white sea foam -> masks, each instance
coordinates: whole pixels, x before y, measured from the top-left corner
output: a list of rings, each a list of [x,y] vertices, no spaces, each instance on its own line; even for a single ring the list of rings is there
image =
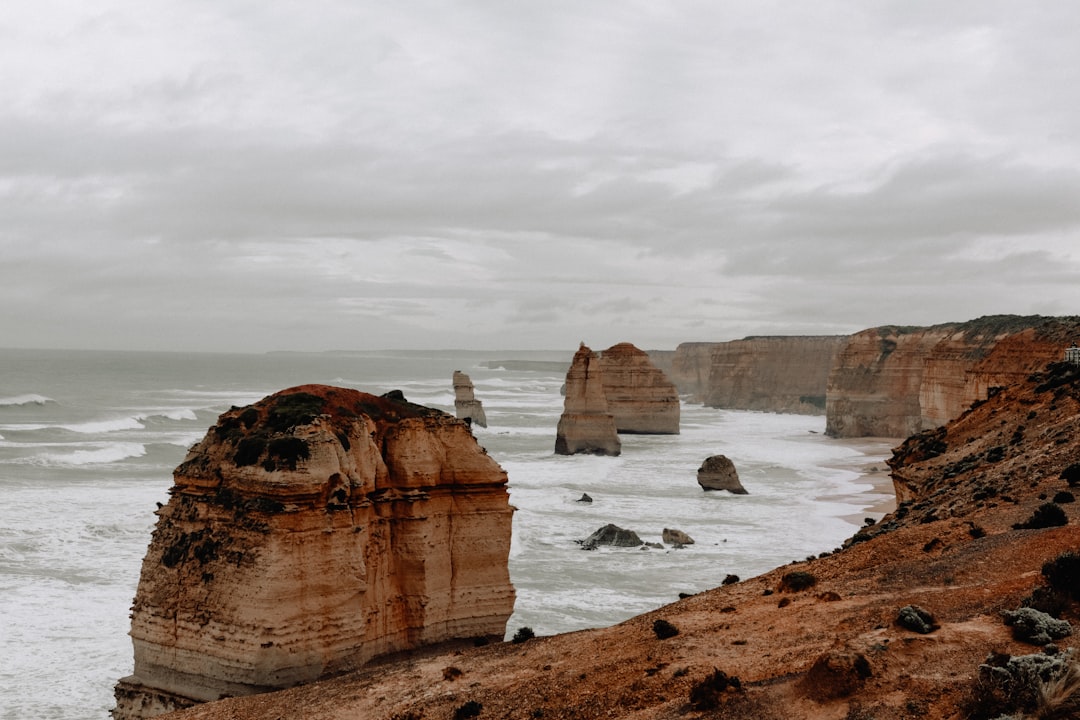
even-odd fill
[[[39,405],[43,405],[47,403],[56,402],[52,399],[42,395],[32,394],[25,394],[9,397],[0,398],[0,407],[6,406]]]
[[[30,459],[36,464],[75,466],[114,463],[130,458],[143,457],[146,453],[146,447],[139,443],[105,443],[94,449],[80,450],[64,453],[43,453]]]

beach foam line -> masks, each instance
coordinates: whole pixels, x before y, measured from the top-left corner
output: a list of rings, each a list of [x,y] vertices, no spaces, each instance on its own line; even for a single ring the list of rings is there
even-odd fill
[[[7,406],[21,406],[34,404],[41,405],[56,401],[43,395],[30,393],[7,397],[0,398],[0,407]]]

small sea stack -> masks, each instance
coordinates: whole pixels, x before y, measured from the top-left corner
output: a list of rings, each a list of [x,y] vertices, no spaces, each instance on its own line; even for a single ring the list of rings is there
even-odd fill
[[[452,377],[453,386],[455,394],[455,414],[458,419],[467,420],[472,424],[483,428],[487,427],[486,415],[480,400],[475,398],[474,386],[469,376],[461,371],[455,370]]]

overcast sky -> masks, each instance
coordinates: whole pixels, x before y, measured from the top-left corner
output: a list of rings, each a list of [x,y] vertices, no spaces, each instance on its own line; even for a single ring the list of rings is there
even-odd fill
[[[625,340],[649,349],[756,334],[835,334],[883,324],[930,324],[996,313],[1080,315],[1080,4],[1070,0],[813,0],[627,0],[465,1],[36,0],[0,8],[0,346],[242,351],[407,348],[600,348]]]

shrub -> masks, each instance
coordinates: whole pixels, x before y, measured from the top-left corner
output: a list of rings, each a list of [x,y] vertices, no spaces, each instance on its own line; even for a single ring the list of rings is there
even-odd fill
[[[1056,696],[1055,703],[1060,701],[1062,688],[1054,689],[1058,680],[1065,677],[1073,664],[1071,653],[1055,656],[1037,654],[1011,657],[1007,655],[995,654],[988,657],[986,663],[979,666],[979,674],[966,709],[967,717],[977,720],[986,720],[1011,715],[1021,716],[1038,708],[1043,694]],[[1069,715],[1039,714],[1043,718],[1065,718]]]
[[[1054,640],[1061,639],[1071,634],[1071,625],[1067,621],[1055,619],[1048,614],[1029,607],[1023,607],[1017,610],[1004,612],[1005,625],[1013,627],[1013,635],[1015,639],[1037,645],[1044,645]]]
[[[927,634],[936,630],[941,626],[937,624],[933,615],[928,611],[918,606],[910,605],[900,608],[896,621],[897,624],[909,630],[922,634]]]
[[[529,626],[523,626],[517,630],[512,639],[511,642],[515,644],[523,643],[535,637],[534,631]]]
[[[233,461],[237,467],[242,467],[256,464],[261,456],[266,446],[266,442],[264,438],[260,436],[253,436],[253,437],[241,439],[238,444],[236,453],[234,454]]]
[[[1075,502],[1075,497],[1072,492],[1064,491],[1059,491],[1054,495],[1053,500],[1054,503],[1062,504],[1066,504]]]
[[[793,592],[797,592],[808,589],[816,584],[816,577],[810,573],[803,571],[794,571],[784,575],[781,580],[781,590]]]
[[[740,576],[733,574],[729,574],[725,576],[722,582],[722,585],[728,585],[735,584],[740,582]]]
[[[295,393],[279,397],[267,415],[266,426],[273,432],[284,432],[293,427],[310,424],[314,418],[323,413],[324,403],[323,398],[307,393]]]
[[[667,639],[675,636],[679,634],[679,631],[677,627],[668,621],[663,619],[657,619],[653,624],[652,629],[658,639]]]
[[[295,471],[299,460],[307,460],[310,455],[308,444],[304,439],[290,436],[272,439],[269,444],[269,455],[278,460],[291,470]]]
[[[690,703],[695,710],[702,711],[716,709],[720,704],[722,696],[727,691],[737,692],[741,691],[741,683],[737,676],[729,676],[719,669],[714,669],[714,672],[692,687],[689,696]]]
[[[1037,508],[1029,519],[1023,523],[1017,523],[1013,525],[1013,529],[1038,529],[1068,525],[1068,517],[1062,508],[1057,503],[1045,503]]]
[[[1076,487],[1080,486],[1080,463],[1076,463],[1069,466],[1062,471],[1059,477],[1067,482],[1070,487]]]
[[[1069,607],[1069,597],[1064,593],[1053,588],[1045,586],[1034,587],[1030,594],[1021,601],[1021,606],[1032,608],[1056,618],[1060,616]]]
[[[1041,571],[1051,588],[1064,594],[1075,600],[1080,600],[1080,555],[1072,551],[1066,551],[1054,559],[1045,563]]]
[[[479,702],[473,701],[469,701],[455,709],[454,716],[454,720],[464,720],[479,716],[482,710],[482,706]]]

